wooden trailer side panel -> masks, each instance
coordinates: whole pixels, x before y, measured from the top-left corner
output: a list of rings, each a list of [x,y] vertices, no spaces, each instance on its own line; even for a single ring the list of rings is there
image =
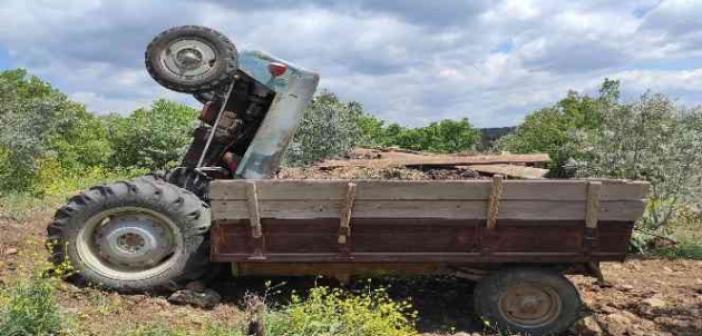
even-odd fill
[[[490,180],[466,181],[329,181],[289,180],[241,181],[213,181],[211,191],[214,225],[212,231],[212,259],[216,261],[255,262],[434,262],[457,263],[484,262],[571,262],[593,260],[615,260],[623,258],[633,223],[643,212],[647,184],[638,182],[553,180],[531,181],[505,181],[498,184]],[[351,202],[351,215],[346,225],[344,217]],[[256,223],[250,219],[259,222],[262,235],[256,238]],[[350,187],[354,196],[349,204]],[[494,227],[487,225],[493,216]]]

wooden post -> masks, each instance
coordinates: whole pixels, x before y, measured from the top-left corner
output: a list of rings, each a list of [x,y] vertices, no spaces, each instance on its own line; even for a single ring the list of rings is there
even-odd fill
[[[494,230],[496,226],[497,218],[499,210],[499,205],[502,193],[503,185],[503,176],[498,174],[493,176],[493,182],[488,206],[487,211],[487,228],[490,230]]]
[[[347,240],[347,237],[351,235],[351,230],[350,223],[352,212],[354,202],[356,197],[357,191],[357,184],[349,182],[347,185],[346,193],[342,210],[340,218],[340,228],[338,240],[338,244],[345,244]]]
[[[255,182],[249,182],[247,186],[247,192],[249,215],[249,219],[252,230],[252,238],[262,238],[262,230],[260,218],[260,214],[258,198],[257,190]]]
[[[591,229],[596,229],[598,224],[598,217],[600,205],[599,203],[599,199],[602,182],[598,181],[589,181],[587,187],[587,194],[586,217],[586,228]]]
[[[589,255],[593,249],[596,249],[597,245],[597,235],[598,219],[600,204],[599,200],[602,183],[601,181],[588,181],[587,187],[586,202],[585,227],[583,241],[583,250],[584,254]]]

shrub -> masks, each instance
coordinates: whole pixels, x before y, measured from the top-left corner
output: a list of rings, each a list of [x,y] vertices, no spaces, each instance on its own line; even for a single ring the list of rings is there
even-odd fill
[[[552,177],[568,177],[573,174],[566,169],[565,165],[570,159],[582,160],[586,158],[583,149],[582,139],[588,132],[599,129],[602,124],[602,109],[612,106],[617,106],[619,97],[619,82],[606,79],[601,86],[599,96],[594,98],[571,91],[566,97],[551,107],[544,108],[528,115],[523,123],[519,125],[515,132],[500,139],[497,144],[498,149],[515,153],[527,153],[544,152],[549,154],[551,158],[550,168]]]
[[[111,150],[104,126],[98,117],[87,112],[83,106],[71,101],[63,94],[38,78],[27,74],[24,70],[0,71],[0,158],[4,161],[0,165],[0,192],[10,191],[35,192],[37,182],[38,160],[48,157],[55,157],[65,169],[79,169],[86,166],[105,164]]]
[[[244,336],[239,328],[231,328],[214,324],[208,324],[196,331],[192,331],[181,328],[168,326],[154,325],[141,326],[121,334],[125,336],[186,336],[190,335],[211,336]]]
[[[678,107],[668,98],[662,95],[646,93],[636,103],[628,105],[615,105],[605,109],[603,125],[589,134],[586,155],[588,161],[576,163],[576,168],[579,176],[589,177],[593,176],[641,180],[646,180],[651,183],[650,202],[645,215],[640,223],[644,229],[653,231],[663,228],[675,218],[675,214],[683,204],[698,204],[699,189],[702,176],[702,109],[687,110]]]
[[[185,105],[163,99],[159,99],[153,103],[150,109],[139,109],[126,117],[115,115],[110,116],[105,119],[108,125],[108,131],[114,151],[111,161],[110,167],[136,167],[154,170],[167,168],[177,165],[192,139],[191,134],[197,120],[197,110]]]
[[[55,279],[48,279],[35,276],[25,280],[21,281],[14,286],[0,291],[0,335],[16,335],[21,336],[28,335],[53,335],[58,334],[63,330],[64,324],[55,295]]]
[[[297,166],[306,165],[319,160],[340,155],[346,152],[359,143],[363,135],[358,121],[362,114],[362,109],[358,103],[342,103],[333,93],[325,92],[313,98],[309,107],[305,110],[301,124],[286,152],[284,163],[288,165]]]
[[[384,289],[368,290],[358,295],[352,295],[339,289],[332,289],[325,287],[317,287],[312,289],[306,299],[294,295],[290,305],[268,315],[266,323],[268,332],[272,336],[395,336],[418,335],[413,325],[417,313],[412,311],[409,303],[392,301]]]

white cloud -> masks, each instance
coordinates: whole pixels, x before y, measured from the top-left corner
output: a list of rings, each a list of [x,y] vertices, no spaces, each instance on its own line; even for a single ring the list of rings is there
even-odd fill
[[[369,111],[389,120],[416,126],[440,118],[469,118],[479,126],[499,126],[516,124],[529,110],[553,103],[571,89],[592,92],[605,77],[622,79],[626,92],[641,92],[649,88],[667,93],[689,104],[702,104],[702,86],[700,82],[702,67],[702,2],[678,0],[612,1],[534,1],[516,0],[494,1],[353,0],[345,1],[317,0],[262,0],[251,2],[212,0],[208,1],[126,0],[118,2],[94,1],[4,0],[0,10],[0,49],[6,50],[11,65],[24,67],[48,80],[95,112],[128,112],[161,96],[194,103],[188,96],[167,91],[150,79],[143,68],[143,50],[150,39],[161,30],[180,24],[198,24],[207,25],[227,33],[239,48],[263,49],[322,74],[322,85],[342,97],[362,102]]]

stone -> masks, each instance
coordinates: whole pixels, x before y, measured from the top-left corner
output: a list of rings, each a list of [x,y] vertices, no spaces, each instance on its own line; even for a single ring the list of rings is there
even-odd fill
[[[634,286],[628,284],[624,284],[624,285],[617,286],[619,290],[628,292],[634,289]]]
[[[587,316],[576,323],[573,327],[575,334],[583,336],[599,336],[605,334],[596,319],[592,316]]]
[[[659,298],[654,296],[655,297],[653,297],[647,299],[641,301],[653,308],[662,308],[666,306],[666,302],[663,300]]]
[[[210,309],[216,306],[221,300],[221,296],[215,291],[211,289],[206,288],[202,291],[198,292],[188,289],[184,289],[174,292],[168,299],[168,301],[175,304],[190,305],[207,309]]]
[[[632,323],[631,319],[623,314],[619,313],[615,313],[604,316],[604,325],[608,333],[614,336],[623,336],[629,334],[629,327]]]
[[[16,248],[6,248],[4,252],[5,255],[14,255],[18,253],[18,249]]]

